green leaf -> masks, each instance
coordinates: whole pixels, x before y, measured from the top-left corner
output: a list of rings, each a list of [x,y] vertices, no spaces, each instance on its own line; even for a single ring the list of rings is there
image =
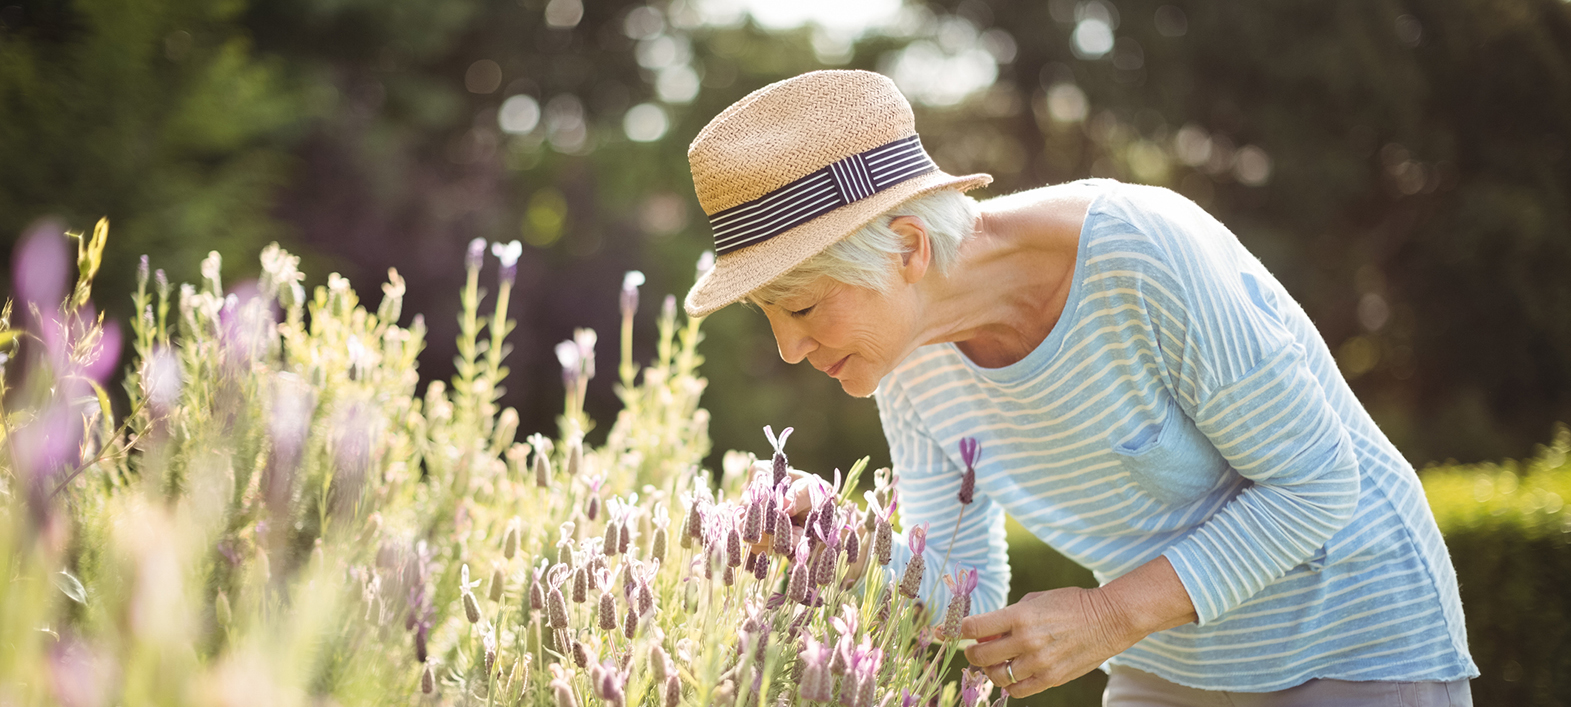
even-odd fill
[[[86,604],[86,591],[81,582],[67,571],[61,570],[54,577],[55,584],[65,595],[80,604]]]

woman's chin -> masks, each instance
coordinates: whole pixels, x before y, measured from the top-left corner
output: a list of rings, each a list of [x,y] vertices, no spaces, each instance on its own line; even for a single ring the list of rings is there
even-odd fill
[[[865,398],[870,397],[876,392],[877,386],[877,381],[869,381],[859,376],[839,379],[843,389],[847,394],[857,398]]]

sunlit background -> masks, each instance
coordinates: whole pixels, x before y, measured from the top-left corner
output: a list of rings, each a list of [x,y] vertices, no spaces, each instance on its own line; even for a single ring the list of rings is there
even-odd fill
[[[1227,224],[1305,306],[1374,419],[1414,463],[1528,456],[1557,420],[1571,420],[1571,95],[1571,11],[1562,0],[1334,1],[1204,3],[1187,0],[855,0],[678,0],[648,4],[618,0],[73,0],[0,1],[0,231],[6,255],[29,229],[89,228],[103,214],[115,225],[97,301],[124,318],[137,255],[146,253],[176,281],[191,280],[208,250],[222,252],[228,282],[256,276],[258,251],[274,240],[303,255],[311,287],[339,271],[371,297],[391,266],[409,280],[404,319],[423,312],[432,333],[420,370],[426,380],[450,377],[465,244],[475,237],[526,244],[512,306],[519,322],[505,404],[519,408],[523,430],[552,430],[563,392],[551,346],[587,325],[614,341],[619,281],[630,268],[646,272],[637,354],[649,357],[661,293],[684,294],[711,236],[692,190],[684,148],[708,119],[752,89],[812,68],[858,68],[889,74],[916,106],[918,128],[939,165],[951,173],[988,172],[997,178],[984,197],[1092,175],[1166,186],[1191,197]],[[888,463],[873,401],[848,399],[831,379],[781,363],[762,315],[736,306],[711,317],[704,346],[715,447],[766,451],[762,425],[793,426],[792,463],[824,472],[866,455]],[[603,434],[617,406],[610,375],[591,384],[589,407]],[[602,345],[600,370],[615,370],[615,346]]]

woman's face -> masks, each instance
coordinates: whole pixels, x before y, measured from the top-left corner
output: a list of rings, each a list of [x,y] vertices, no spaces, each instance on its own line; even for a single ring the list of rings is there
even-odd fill
[[[907,288],[897,287],[891,296],[826,277],[820,277],[808,286],[773,303],[760,305],[770,322],[782,359],[791,364],[806,360],[817,369],[838,380],[848,394],[858,397],[872,396],[881,378],[899,364],[912,349],[913,308],[907,298]]]

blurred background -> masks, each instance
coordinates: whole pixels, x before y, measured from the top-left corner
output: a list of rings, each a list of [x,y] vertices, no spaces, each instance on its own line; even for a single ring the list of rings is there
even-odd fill
[[[310,287],[339,271],[373,302],[390,266],[409,281],[404,320],[423,312],[431,331],[420,374],[427,380],[450,377],[465,244],[474,237],[526,244],[512,306],[519,324],[505,404],[519,408],[523,430],[553,430],[563,394],[552,346],[582,325],[601,332],[600,371],[615,371],[618,285],[629,268],[647,273],[635,354],[652,356],[654,319],[664,293],[684,294],[711,236],[692,190],[684,149],[710,117],[758,86],[816,68],[863,68],[890,74],[914,104],[923,141],[946,171],[995,175],[983,197],[1094,175],[1168,186],[1194,199],[1224,221],[1306,307],[1373,417],[1414,464],[1529,456],[1571,409],[1571,8],[1561,0],[1288,0],[1202,3],[1185,0],[791,0],[99,0],[0,0],[0,254],[32,229],[87,229],[102,215],[114,224],[96,300],[115,317],[127,317],[137,255],[147,254],[177,282],[193,280],[207,251],[223,253],[228,282],[255,276],[259,249],[275,240],[302,256]],[[704,347],[716,454],[730,447],[765,453],[762,425],[793,426],[792,464],[823,472],[871,454],[875,466],[888,463],[873,401],[851,399],[813,369],[782,364],[762,314],[735,306],[709,318]],[[591,383],[588,407],[604,435],[618,405],[607,374]]]

